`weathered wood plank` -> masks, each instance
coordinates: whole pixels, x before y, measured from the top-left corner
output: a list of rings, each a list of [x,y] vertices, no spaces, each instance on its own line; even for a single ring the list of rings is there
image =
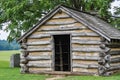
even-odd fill
[[[29,46],[27,47],[32,46],[34,46],[37,45],[35,46],[40,45],[48,45],[52,42],[50,41],[37,41],[35,42],[28,42],[25,44]]]
[[[72,59],[83,60],[90,60],[94,61],[95,60],[96,61],[100,58],[97,56],[84,56],[74,55],[73,54]]]
[[[53,31],[41,32],[41,33],[36,35],[36,33],[34,36],[34,34],[28,37],[29,38],[34,38],[32,39],[37,38],[35,39],[42,38],[51,37],[51,35],[58,34],[73,34],[71,35],[75,37],[76,36],[86,36],[97,37],[98,35],[96,33],[92,32],[79,32],[79,29],[78,32],[74,31]]]
[[[51,51],[53,49],[50,47],[41,47],[37,49],[36,48],[24,50],[21,51],[28,52],[42,52],[47,51]]]
[[[47,56],[48,55],[52,55],[52,52],[48,52],[47,51],[43,52],[29,52],[29,56],[39,56],[46,55]]]
[[[105,45],[109,47],[112,48],[120,48],[120,43],[109,43]]]
[[[37,49],[45,47],[53,47],[50,45],[31,45],[30,47],[29,45],[27,49]]]
[[[37,60],[33,61],[32,61],[27,62],[31,64],[44,63],[51,63],[53,61],[51,60],[48,59],[44,60],[39,60],[35,61]]]
[[[58,28],[53,28],[41,29],[41,31],[67,31],[74,30],[78,30],[87,29],[83,26],[84,27],[80,26],[77,27],[77,26],[72,27],[74,26],[71,27],[67,27],[61,26]]]
[[[73,72],[89,72],[87,73],[91,72],[97,74],[98,70],[96,69],[91,69],[79,68],[73,68]]]
[[[102,42],[95,40],[84,40],[80,39],[82,40],[72,39],[72,43],[83,44],[100,44]]]
[[[77,40],[75,39],[80,40],[93,40],[100,41],[100,37],[91,37],[83,36],[81,37],[72,37],[72,39],[74,39]]]
[[[50,34],[41,34],[37,35],[32,35],[27,38],[34,39],[37,38],[35,39],[43,38],[50,37]]]
[[[51,56],[49,55],[43,55],[39,56],[27,56],[26,59],[30,61],[34,61],[41,60],[50,60],[51,58]]]
[[[111,58],[110,64],[111,63],[119,63],[120,61],[120,57],[115,57],[117,58]]]
[[[97,69],[98,67],[98,65],[96,64],[85,64],[73,63],[72,67],[75,68],[80,68],[93,69]]]
[[[120,65],[112,67],[111,67],[106,70],[107,71],[119,70],[120,70]]]
[[[120,51],[110,51],[110,55],[112,56],[113,55],[120,55]]]
[[[29,72],[35,72],[48,71],[52,71],[52,68],[29,68]]]
[[[42,26],[37,30],[38,32],[42,30],[43,29],[48,29],[46,28],[52,29],[50,28],[54,29],[52,28],[58,28],[63,27],[61,28],[68,27],[72,27],[77,26],[82,27],[88,29],[80,23],[76,22],[78,23],[69,24],[63,25],[44,25]]]
[[[63,19],[52,19],[45,23],[45,25],[62,25],[65,24],[63,25],[68,24],[72,24],[78,22],[72,18],[65,18]]]
[[[116,63],[110,63],[111,68],[112,67],[116,66],[120,66],[120,62]]]
[[[35,63],[37,64],[33,63],[35,64],[31,63],[33,64],[28,63],[27,66],[30,68],[43,68],[41,67],[46,68],[50,68],[51,67],[51,63]]]
[[[50,41],[51,39],[51,37],[47,37],[49,38],[45,38],[33,39],[29,39],[28,37],[26,44],[28,42],[29,43],[41,41]],[[38,32],[34,33],[37,35],[40,33]]]
[[[76,55],[83,56],[99,56],[99,53],[97,52],[72,52],[72,55]]]
[[[83,52],[98,52],[103,51],[98,47],[72,47],[72,51]]]
[[[120,48],[111,48],[111,51],[120,51]]]
[[[86,36],[98,37],[99,35],[93,32],[81,32],[79,33],[74,33],[71,35],[75,37],[80,36],[85,36],[88,37]]]
[[[40,74],[44,74],[57,75],[64,75],[62,74],[67,75],[73,75],[71,76],[76,75],[96,75],[96,72],[75,72],[77,71],[73,72],[69,72],[57,71],[39,71],[35,70],[37,71],[29,71],[29,73]]]

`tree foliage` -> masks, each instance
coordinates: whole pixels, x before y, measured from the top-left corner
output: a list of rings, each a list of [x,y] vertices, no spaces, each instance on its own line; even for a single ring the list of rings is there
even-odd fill
[[[43,15],[49,12],[51,9],[59,4],[63,4],[68,6],[73,7],[79,10],[87,12],[91,12],[92,11],[97,12],[100,17],[105,20],[109,22],[110,22],[110,17],[111,15],[109,11],[108,13],[108,8],[110,8],[110,3],[114,0],[0,0],[0,21],[1,25],[3,23],[9,22],[9,23],[6,29],[4,30],[6,31],[10,31],[10,33],[8,37],[8,40],[11,41],[18,38],[19,37],[26,31],[31,27],[35,25],[35,23],[37,23],[42,16]]]
[[[114,26],[120,30],[120,5],[119,7],[115,7],[115,13],[114,11],[115,16],[113,18],[114,21],[111,23],[114,25],[116,25]]]

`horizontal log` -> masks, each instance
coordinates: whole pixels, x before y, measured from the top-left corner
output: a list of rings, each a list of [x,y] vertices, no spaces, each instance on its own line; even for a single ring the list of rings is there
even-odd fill
[[[112,67],[111,67],[106,70],[109,71],[120,70],[120,65]]]
[[[72,43],[83,44],[94,44],[92,45],[96,44],[100,44],[100,41],[94,40],[96,41],[92,40],[77,40],[74,39],[73,38]]]
[[[44,45],[50,44],[52,42],[50,41],[39,41],[35,42],[27,42],[26,45],[31,46]]]
[[[48,29],[53,28],[51,29],[55,28],[59,28],[72,27],[76,26],[79,27],[83,27],[87,29],[87,28],[78,22],[76,23],[64,25],[43,25],[42,27],[37,30],[38,31],[42,31],[40,30],[45,29],[50,28]]]
[[[95,60],[96,61],[100,58],[97,56],[84,56],[74,55],[73,54],[72,59],[83,60],[90,60],[94,61]]]
[[[46,52],[29,52],[29,56],[35,56],[48,55],[52,55],[52,52],[48,52],[44,51]]]
[[[44,38],[49,37],[52,35],[59,34],[73,34],[71,35],[75,37],[79,36],[84,37],[85,36],[89,37],[87,36],[94,37],[98,37],[98,34],[97,34],[93,32],[82,32],[68,31],[48,31],[44,32],[41,32],[41,34],[35,34],[28,37],[28,38],[32,38],[32,39],[36,38],[36,39],[40,38]]]
[[[77,33],[74,33],[71,35],[76,37],[79,36],[84,36],[88,37],[86,36],[98,37],[99,35],[93,32],[81,32]]]
[[[83,26],[73,26],[75,27],[71,26],[73,27],[67,27],[61,26],[58,28],[51,28],[41,29],[41,31],[65,31],[69,30],[67,31],[72,30],[78,30],[87,29]]]
[[[66,18],[66,21],[64,18],[64,22],[62,19],[60,20],[61,19],[57,20],[59,19],[54,19],[49,21],[44,24],[47,25],[63,25],[76,23],[77,21],[72,19],[68,20],[67,19],[69,18]]]
[[[98,70],[99,69],[93,68],[95,69],[91,69],[81,68],[73,68],[73,70],[71,71],[76,72],[89,72],[87,73],[92,72],[97,74]]]
[[[110,51],[110,55],[112,56],[113,55],[120,55],[120,51]]]
[[[118,58],[111,58],[110,64],[111,63],[119,63],[120,61],[120,57],[116,57]]]
[[[98,52],[103,51],[98,47],[72,47],[72,51],[81,52]]]
[[[96,75],[96,72],[71,72],[59,71],[31,71],[28,73],[40,74],[44,74],[57,75],[64,75],[62,74],[67,75],[73,75],[71,76],[76,75],[74,76],[79,75]]]
[[[47,68],[51,67],[51,63],[38,63],[34,64],[36,63],[32,64],[28,63],[27,66],[30,68],[35,68],[33,67],[40,68]]]
[[[37,72],[38,70],[39,72],[44,71],[48,72],[52,71],[52,68],[29,68],[29,72],[33,71]]]
[[[93,69],[96,68],[94,69],[98,68],[98,65],[96,64],[85,64],[73,63],[72,67],[75,68],[82,68]]]
[[[37,39],[42,38],[50,37],[50,34],[38,34],[40,35],[36,34],[38,35],[32,35],[27,38],[33,39]]]
[[[27,56],[26,59],[30,61],[34,61],[41,60],[47,60],[51,59],[51,56],[49,55],[42,55],[44,56],[40,55],[42,56]]]
[[[50,51],[53,49],[50,47],[42,47],[37,49],[31,49],[23,50],[21,51],[28,52],[43,52],[46,51],[44,52]]]
[[[92,41],[96,40],[94,41],[100,41],[100,37],[99,36],[97,37],[91,37],[87,36],[89,37],[84,36],[82,37],[72,37],[72,39],[79,40],[94,40]],[[86,32],[91,32],[89,29],[84,31],[83,29],[83,32],[88,31]]]
[[[30,47],[29,45],[27,49],[34,49],[47,48],[51,48],[53,46],[51,45],[31,45]]]
[[[120,43],[109,43],[105,45],[109,47],[112,48],[120,48]]]

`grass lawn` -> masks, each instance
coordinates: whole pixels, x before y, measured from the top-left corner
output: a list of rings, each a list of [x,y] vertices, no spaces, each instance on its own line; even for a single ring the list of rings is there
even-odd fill
[[[42,75],[32,74],[20,74],[20,68],[10,68],[9,65],[9,61],[11,54],[15,53],[19,53],[19,51],[0,51],[0,80],[44,80],[49,77],[51,76]],[[120,80],[120,73],[118,74],[117,74],[107,77],[93,76],[69,76],[59,80]]]
[[[106,77],[96,76],[69,76],[62,79],[58,79],[61,80],[120,80],[120,74],[116,74],[111,76]]]
[[[42,75],[28,74],[20,74],[20,68],[10,68],[9,66],[9,62],[11,54],[18,53],[20,52],[18,51],[0,51],[0,80],[45,80],[46,76],[47,77],[49,76]]]
[[[10,57],[12,54],[19,53],[21,52],[18,50],[12,50],[10,51],[0,51],[0,61],[9,61],[10,59]]]

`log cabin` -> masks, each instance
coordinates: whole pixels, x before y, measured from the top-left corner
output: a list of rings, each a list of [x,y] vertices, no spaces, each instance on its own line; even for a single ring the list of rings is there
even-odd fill
[[[27,73],[48,74],[55,74],[74,75],[98,75],[103,76],[110,75],[114,73],[119,72],[120,68],[120,31],[114,28],[109,24],[101,19],[91,14],[90,14],[80,11],[74,9],[66,6],[61,6],[56,7],[52,10],[38,22],[35,26],[30,29],[22,36],[18,39],[19,44],[20,42],[21,48],[21,58],[20,63],[21,69],[21,73]]]

